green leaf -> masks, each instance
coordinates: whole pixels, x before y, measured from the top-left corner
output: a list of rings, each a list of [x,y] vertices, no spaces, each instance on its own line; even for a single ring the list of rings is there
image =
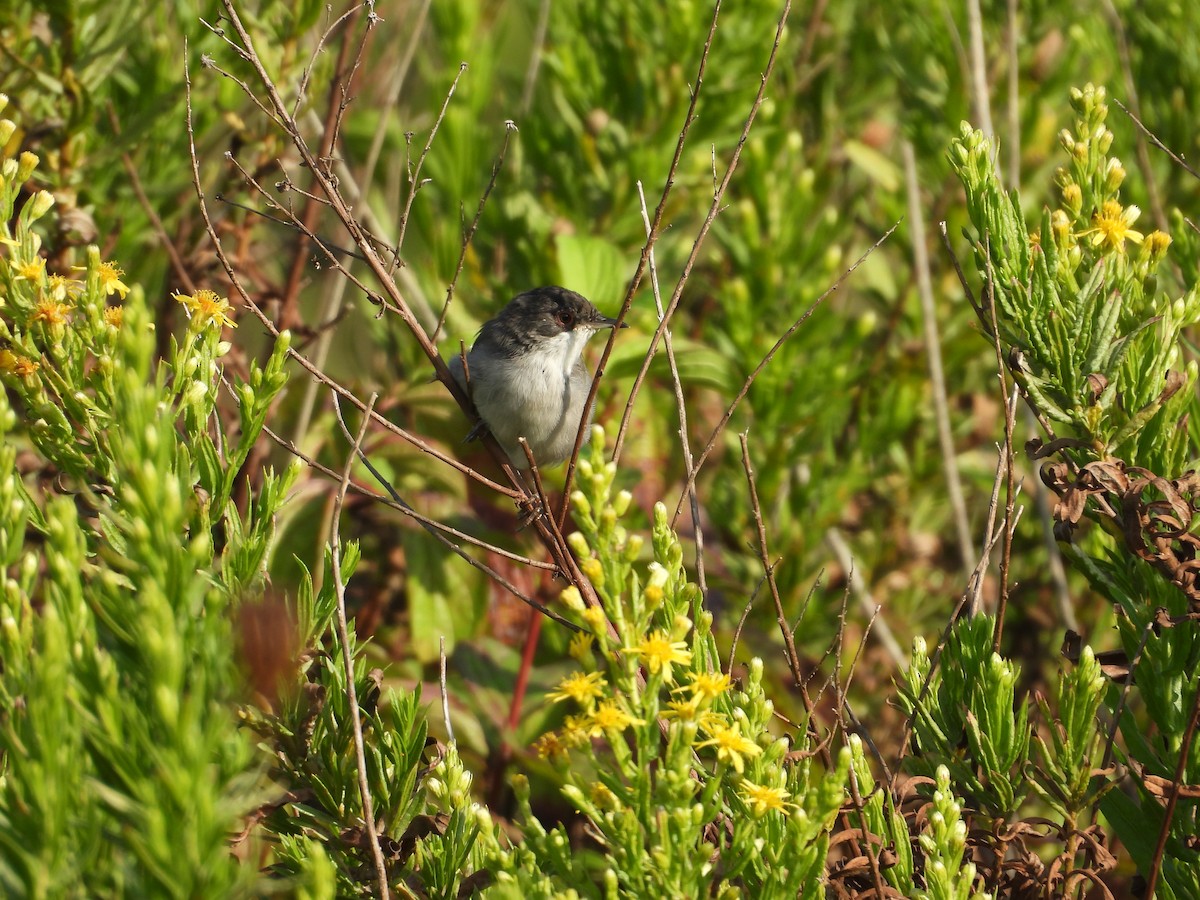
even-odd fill
[[[559,277],[563,285],[584,295],[603,311],[614,313],[624,293],[626,273],[632,269],[626,257],[616,245],[602,238],[586,235],[561,234],[556,237]]]
[[[457,639],[473,635],[482,619],[487,592],[479,589],[468,578],[472,570],[457,560],[453,561],[444,549],[423,532],[404,531],[402,540],[408,568],[407,590],[413,655],[421,662],[431,662],[438,659],[440,639],[445,637],[447,654],[451,651]]]
[[[848,159],[882,189],[889,193],[898,191],[902,181],[899,167],[887,156],[875,149],[855,140],[848,140],[843,145],[842,149]]]

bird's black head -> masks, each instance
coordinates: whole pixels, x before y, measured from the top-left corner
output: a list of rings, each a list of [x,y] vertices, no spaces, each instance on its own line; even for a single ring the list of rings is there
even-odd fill
[[[510,301],[498,315],[482,327],[480,337],[498,350],[513,355],[526,351],[540,343],[567,332],[584,330],[589,334],[598,330],[615,326],[616,320],[602,315],[592,303],[578,293],[556,286],[545,286],[526,291]]]

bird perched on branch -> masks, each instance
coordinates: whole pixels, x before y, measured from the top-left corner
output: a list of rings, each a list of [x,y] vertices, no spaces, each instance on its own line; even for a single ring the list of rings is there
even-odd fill
[[[617,320],[602,315],[593,304],[579,294],[558,286],[545,286],[518,295],[482,327],[468,355],[465,371],[461,354],[449,359],[450,374],[472,399],[481,418],[517,470],[527,470],[530,465],[517,439],[524,436],[539,467],[557,464],[570,457],[580,425],[585,416],[590,423],[592,409],[584,409],[592,381],[582,355],[586,342],[600,330],[617,326]],[[479,424],[467,437],[472,440],[482,430]]]

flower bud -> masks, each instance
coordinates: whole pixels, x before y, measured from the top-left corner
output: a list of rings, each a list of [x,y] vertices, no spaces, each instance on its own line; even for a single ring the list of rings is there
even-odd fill
[[[632,498],[632,494],[626,490],[622,490],[617,494],[612,503],[612,508],[617,516],[623,516],[628,510],[630,506]]]
[[[1067,209],[1077,215],[1080,211],[1082,207],[1082,192],[1080,186],[1076,183],[1072,182],[1064,186],[1062,190],[1062,196],[1063,202]]]
[[[1061,242],[1065,240],[1069,234],[1071,229],[1071,220],[1064,211],[1060,209],[1056,209],[1051,216],[1051,226],[1057,241]]]
[[[560,598],[565,605],[572,610],[577,612],[581,612],[586,608],[581,595],[576,586],[572,585],[561,591]]]
[[[1164,258],[1172,240],[1170,236],[1164,232],[1156,230],[1144,237],[1143,250],[1152,262],[1158,263]]]
[[[1119,159],[1114,157],[1109,159],[1106,167],[1105,180],[1105,191],[1114,195],[1123,182],[1127,174]]]
[[[584,535],[577,531],[571,533],[567,538],[568,543],[578,558],[583,559],[591,555],[591,549]]]
[[[624,551],[624,555],[625,559],[631,562],[638,559],[644,546],[644,538],[638,534],[634,534],[629,536],[625,544]]]
[[[30,200],[27,206],[29,221],[34,221],[40,218],[46,214],[54,204],[54,197],[48,191],[42,190],[36,193]]]
[[[40,161],[37,155],[29,151],[23,151],[19,157],[16,179],[19,183],[23,183],[30,178]]]
[[[591,511],[591,505],[586,496],[581,490],[575,489],[571,494],[571,502],[579,513],[584,516],[590,515]]]
[[[593,585],[598,588],[602,587],[604,583],[604,574],[603,567],[599,560],[593,557],[589,557],[581,562],[581,570]]]

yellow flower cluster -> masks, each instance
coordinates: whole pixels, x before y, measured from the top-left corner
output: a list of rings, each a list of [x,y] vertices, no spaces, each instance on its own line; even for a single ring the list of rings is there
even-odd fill
[[[790,804],[785,803],[790,797],[790,793],[783,788],[759,785],[747,780],[743,780],[739,789],[742,797],[750,807],[752,812],[756,817],[760,817],[771,811],[781,811]]]
[[[190,317],[202,327],[212,322],[220,326],[236,327],[236,323],[230,318],[231,307],[227,299],[219,297],[214,291],[207,289],[201,289],[192,295],[177,293],[173,294],[176,300],[185,306]]]
[[[664,681],[672,682],[672,664],[686,665],[691,664],[691,653],[687,649],[687,644],[682,641],[671,641],[668,635],[662,630],[655,630],[637,645],[625,648],[627,652],[636,653],[651,675],[662,673]]]
[[[756,757],[762,752],[762,748],[751,739],[741,734],[740,726],[736,723],[729,723],[719,720],[704,730],[711,736],[706,740],[695,745],[699,748],[710,746],[715,747],[718,761],[729,765],[740,774],[744,771],[745,759]]]
[[[0,372],[21,378],[25,378],[34,375],[40,367],[39,363],[23,355],[15,354],[7,349],[0,349]]]

